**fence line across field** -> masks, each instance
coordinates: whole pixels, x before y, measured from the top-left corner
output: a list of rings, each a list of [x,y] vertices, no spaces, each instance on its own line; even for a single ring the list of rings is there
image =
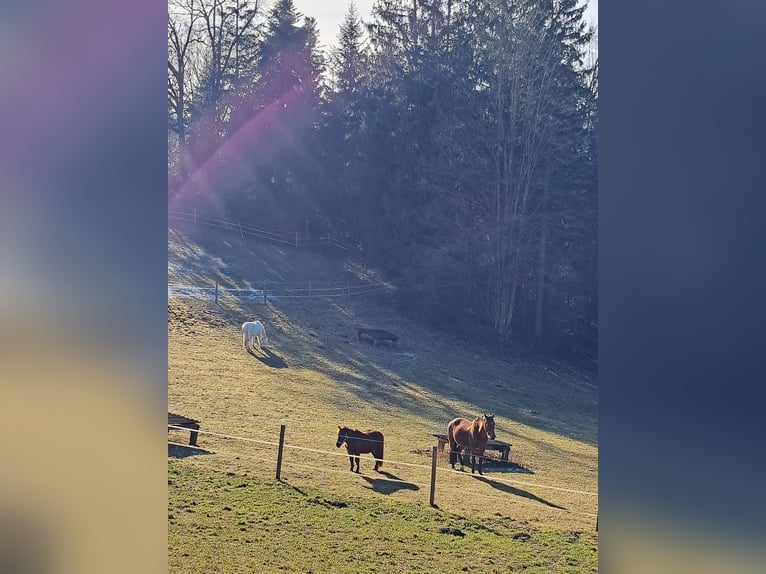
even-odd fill
[[[235,296],[249,296],[255,299],[315,299],[331,297],[345,297],[384,292],[388,288],[388,284],[373,284],[340,286],[331,288],[327,287],[318,288],[310,287],[301,288],[291,287],[282,287],[278,284],[269,285],[266,289],[262,288],[232,288],[221,286],[201,286],[179,283],[168,283],[169,296],[181,296],[192,297],[209,293],[216,294],[220,297],[226,295]]]
[[[548,485],[508,479],[494,478],[492,479],[502,482],[532,487],[597,497],[598,493],[565,488]],[[205,434],[229,439],[246,441],[269,446],[279,447],[279,443],[215,432],[199,430],[197,432],[201,435]],[[291,445],[284,443],[283,448],[334,456],[347,457],[348,453],[341,451],[331,451],[295,445]],[[412,463],[390,459],[378,459],[385,463],[430,470],[432,466],[422,464]],[[474,476],[465,472],[451,469],[442,469],[442,471],[460,476]],[[168,428],[189,432],[189,428],[172,425],[168,425]],[[488,460],[492,457],[482,457]]]
[[[338,474],[344,476],[350,476],[348,470],[342,470],[334,468],[312,466],[288,460],[284,460],[282,466],[292,467],[317,471],[319,473],[325,473]],[[394,479],[386,477],[374,476],[375,480],[406,484],[412,484],[424,488],[429,486],[427,483],[417,482],[400,479]],[[591,517],[595,517],[597,514],[588,513],[553,507],[548,507],[552,510],[564,511],[572,513]],[[522,500],[514,500],[520,503],[539,507],[540,503]],[[168,441],[169,445],[185,448],[189,448],[186,444]],[[272,462],[272,459],[260,458],[253,459],[265,463]],[[451,472],[467,477],[472,475],[457,471],[446,471]],[[301,449],[328,454],[340,454],[330,452],[328,453],[314,449]],[[493,477],[492,480],[499,482],[508,482],[497,478]],[[340,455],[346,456],[345,452]],[[423,465],[412,465],[415,466],[425,466]],[[567,491],[570,492],[579,492],[577,491]],[[543,504],[542,506],[548,506]]]
[[[330,235],[311,238],[305,236],[305,231],[299,231],[297,226],[292,231],[272,229],[217,218],[196,212],[187,212],[175,210],[168,210],[168,219],[194,223],[239,232],[244,238],[245,234],[297,247],[306,246],[330,245],[350,252],[352,248],[338,241]],[[461,279],[453,279],[439,282],[435,287],[439,289],[450,289],[464,286],[471,283],[471,280]],[[385,285],[389,287],[399,284],[405,284],[413,280],[411,273],[409,278],[395,281],[389,281]]]
[[[551,506],[545,504],[527,500],[522,496],[516,496],[510,499],[512,504],[519,504],[531,507],[581,516],[592,518],[597,518],[598,514],[579,511]],[[334,468],[318,467],[287,460],[283,462],[282,468],[293,469],[310,470],[319,475],[330,474],[335,474],[353,479],[355,475],[346,470],[342,470]],[[417,482],[378,476],[374,476],[374,480],[410,485],[414,485],[420,488],[426,488],[430,486],[427,483]],[[180,447],[188,447],[188,445],[169,441],[169,445]],[[255,460],[266,463],[273,462],[272,459],[260,458],[256,458]],[[480,497],[487,498],[488,494],[484,494]],[[368,476],[359,474],[355,476],[367,477]],[[465,476],[471,476],[466,473]],[[494,478],[491,480],[498,480]]]
[[[252,236],[297,247],[314,246],[331,246],[349,251],[350,247],[343,244],[330,236],[307,237],[306,231],[301,232],[297,230],[289,231],[281,229],[268,229],[250,224],[244,224],[239,221],[229,221],[193,211],[189,212],[168,210],[168,220],[180,221],[222,229],[239,232],[243,239],[246,234]]]
[[[302,466],[307,469],[316,471],[322,474],[327,472],[345,474],[347,472],[332,468],[321,468],[285,460],[283,462],[283,453],[285,448],[290,448],[299,451],[346,457],[348,453],[328,451],[294,445],[285,445],[284,440],[286,426],[283,423],[280,427],[279,443],[209,431],[198,431],[202,434],[223,438],[238,440],[271,447],[276,446],[278,450],[276,466],[276,480],[282,481],[281,474],[283,466]],[[538,503],[522,500],[523,496],[519,497],[513,497],[512,501],[521,504],[533,505],[537,508],[545,508],[561,511],[570,514],[598,518],[598,514],[577,511],[551,505],[542,501]],[[438,451],[436,446],[432,446],[431,481],[429,491],[429,504],[434,507],[434,497],[436,485],[436,475]],[[427,466],[388,459],[387,463],[420,468],[429,468]],[[556,487],[526,483],[530,486],[538,486],[584,494],[592,494]],[[469,474],[453,470],[443,469],[447,472],[455,475],[475,478],[473,474]],[[387,479],[396,482],[405,484],[426,485],[400,479]],[[188,428],[175,425],[168,425],[169,429],[188,431]],[[491,480],[498,482],[514,482],[493,477]],[[261,462],[269,462],[270,459],[260,458]],[[170,443],[179,446],[187,446],[176,443]]]
[[[336,468],[318,467],[288,460],[284,460],[282,464],[282,468],[295,468],[314,471],[319,474],[336,474],[347,477],[352,477],[348,470],[341,470]],[[512,498],[512,502],[545,509],[594,518],[597,514],[561,508],[542,503],[525,500],[523,496]],[[394,479],[375,475],[374,480],[403,484],[412,485],[424,488],[430,487],[428,483],[410,481],[401,479]],[[273,462],[272,459],[268,459],[260,457],[253,460],[265,463]],[[179,447],[185,447],[189,446],[182,443],[168,442],[168,444]],[[462,473],[457,471],[451,471],[466,477],[473,476],[466,473]],[[491,480],[500,481],[499,479],[493,477]],[[321,452],[314,449],[310,449],[314,452]],[[359,474],[358,476],[368,476]]]

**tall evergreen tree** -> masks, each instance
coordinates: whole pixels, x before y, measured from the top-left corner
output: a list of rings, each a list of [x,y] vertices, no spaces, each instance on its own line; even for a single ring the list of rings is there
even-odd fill
[[[314,19],[305,17],[296,10],[292,0],[279,0],[269,9],[263,35],[258,45],[258,59],[253,71],[252,81],[240,93],[231,111],[231,132],[237,136],[237,147],[242,157],[238,171],[238,194],[232,199],[238,210],[255,211],[256,201],[261,212],[265,206],[286,218],[290,209],[306,214],[314,209],[308,205],[314,201],[307,183],[316,179],[311,166],[317,166],[314,149],[321,97],[320,87],[324,63],[318,44],[318,33]]]
[[[364,43],[364,34],[362,24],[353,2],[351,2],[340,27],[337,46],[331,51],[329,59],[329,88],[323,126],[321,151],[322,163],[326,168],[322,197],[335,234],[347,240],[354,241],[360,239],[367,218],[360,203],[363,177],[369,163],[362,152],[364,118],[370,107],[366,101],[367,93],[369,56]]]

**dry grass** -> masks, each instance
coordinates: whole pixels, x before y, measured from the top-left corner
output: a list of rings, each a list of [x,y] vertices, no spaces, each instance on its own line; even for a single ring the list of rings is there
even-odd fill
[[[539,488],[534,483],[590,492],[597,492],[597,390],[594,382],[555,366],[503,361],[480,350],[465,349],[459,342],[408,320],[372,300],[293,300],[270,305],[229,297],[218,302],[172,298],[168,305],[169,410],[202,420],[202,430],[277,442],[280,424],[286,424],[286,444],[328,451],[331,455],[287,449],[283,461],[283,479],[293,486],[317,488],[329,495],[383,497],[389,502],[428,505],[429,455],[434,433],[446,433],[446,423],[456,416],[475,416],[483,411],[496,413],[497,439],[513,443],[512,459],[530,469],[531,475],[487,470],[483,480],[451,472],[442,454],[437,475],[436,503],[444,510],[477,519],[509,516],[535,527],[564,531],[593,529],[597,504],[596,497]],[[260,281],[341,280],[354,279],[356,264],[286,247],[280,248],[230,234],[169,231],[169,280],[200,284],[216,278],[232,287],[257,286]],[[186,458],[181,463],[257,478],[273,478],[276,461],[275,447],[200,434],[199,446],[210,454]],[[370,455],[363,456],[360,476],[348,472],[348,459],[334,446],[338,425],[380,429],[386,437],[385,459],[425,466],[421,468],[386,462],[382,470],[405,482],[385,482],[386,475],[374,475]],[[240,323],[257,318],[265,323],[270,340],[269,354],[244,352],[241,342]],[[388,329],[401,337],[396,348],[373,347],[355,339],[358,324]],[[169,439],[184,442],[189,434],[172,431]],[[230,273],[219,273],[224,265]]]

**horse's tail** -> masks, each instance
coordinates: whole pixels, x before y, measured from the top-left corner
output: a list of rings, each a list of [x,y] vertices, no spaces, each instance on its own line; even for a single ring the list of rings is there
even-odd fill
[[[448,441],[450,446],[450,465],[454,467],[454,465],[457,461],[457,442],[454,436],[454,427],[458,419],[455,419],[448,423],[447,432]]]

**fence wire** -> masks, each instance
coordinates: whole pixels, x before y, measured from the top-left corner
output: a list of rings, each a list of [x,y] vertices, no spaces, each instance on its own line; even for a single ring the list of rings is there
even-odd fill
[[[560,487],[530,482],[499,478],[493,476],[492,480],[503,483],[520,485],[533,488],[538,488],[575,494],[598,497],[598,493]],[[194,429],[200,435],[209,435],[215,437],[243,441],[271,447],[278,447],[280,443],[276,442],[238,436],[229,434]],[[346,451],[332,451],[283,443],[283,449],[292,450],[345,458],[349,456]],[[431,470],[431,465],[419,464],[391,459],[376,459],[388,464],[420,469]],[[462,471],[441,468],[439,473],[448,473],[456,476],[469,477],[475,476]],[[168,425],[169,429],[189,432],[190,428],[173,425]],[[492,457],[482,457],[488,460]]]

